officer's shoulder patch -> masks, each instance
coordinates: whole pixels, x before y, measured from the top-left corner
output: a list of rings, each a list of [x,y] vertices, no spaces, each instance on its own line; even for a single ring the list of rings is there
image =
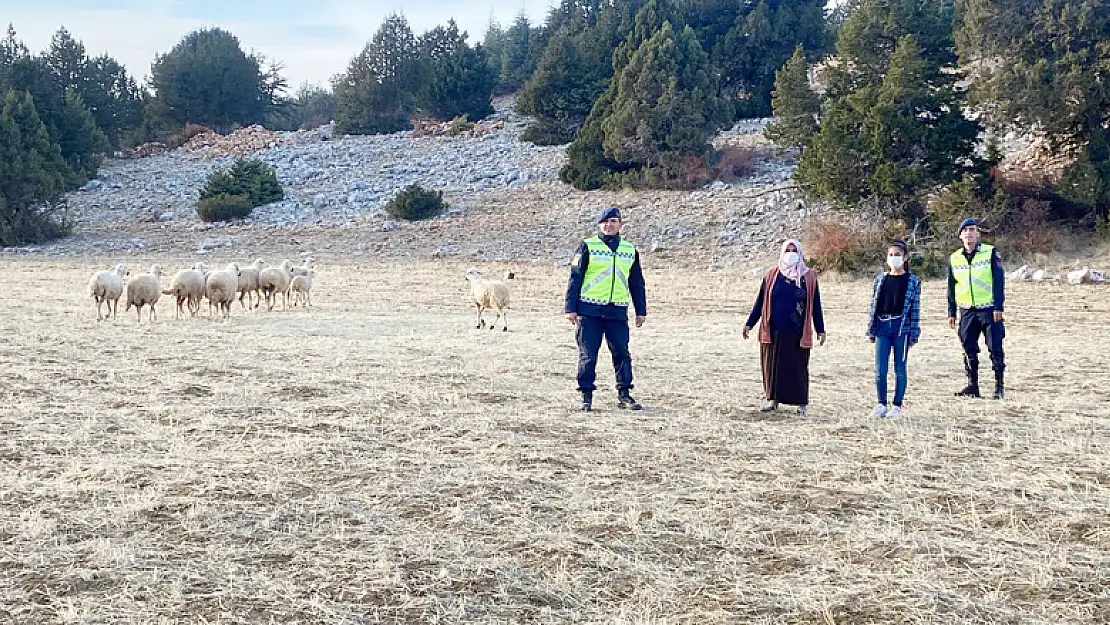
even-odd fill
[[[573,266],[577,266],[580,264],[582,257],[582,253],[578,253],[574,255],[574,256],[571,263]]]

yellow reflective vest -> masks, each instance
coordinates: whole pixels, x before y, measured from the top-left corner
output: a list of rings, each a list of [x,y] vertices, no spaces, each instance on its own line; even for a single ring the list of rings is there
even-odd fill
[[[950,264],[955,281],[954,295],[957,306],[962,309],[979,308],[993,306],[994,302],[992,259],[994,250],[993,246],[981,244],[969,263],[962,249],[955,252],[950,256]]]
[[[628,281],[630,272],[636,257],[636,247],[622,238],[614,252],[596,235],[585,240],[589,255],[589,260],[580,291],[580,301],[591,304],[600,305],[612,304],[623,307],[629,306],[631,299]]]

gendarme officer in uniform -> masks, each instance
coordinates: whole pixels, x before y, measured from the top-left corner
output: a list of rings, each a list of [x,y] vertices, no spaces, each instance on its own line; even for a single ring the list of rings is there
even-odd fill
[[[1004,363],[1003,340],[1005,335],[1004,320],[1004,272],[999,255],[993,246],[982,243],[978,221],[966,218],[959,226],[958,234],[964,246],[951,255],[948,273],[948,321],[951,328],[957,328],[957,308],[959,312],[958,334],[963,346],[968,385],[955,395],[963,397],[981,397],[978,375],[980,349],[978,343],[980,335],[985,335],[995,377],[994,399],[1002,399],[1004,394]]]
[[[597,360],[602,338],[606,340],[614,364],[619,408],[641,410],[641,405],[629,395],[633,385],[631,358],[628,347],[629,339],[628,309],[630,304],[635,308],[635,327],[642,327],[646,317],[646,290],[638,253],[634,245],[620,237],[622,218],[619,208],[611,207],[603,210],[598,220],[599,234],[586,239],[579,247],[573,260],[566,297],[565,312],[569,321],[576,326],[576,337],[579,350],[578,388],[582,395],[581,410],[591,411]]]

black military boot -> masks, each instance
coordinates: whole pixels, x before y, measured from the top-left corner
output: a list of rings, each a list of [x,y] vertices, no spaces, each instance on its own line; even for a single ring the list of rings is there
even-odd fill
[[[593,392],[589,390],[584,390],[580,392],[582,397],[580,410],[584,412],[590,412],[592,409],[592,402]]]
[[[969,384],[963,389],[955,393],[956,397],[981,397],[978,380],[978,361],[970,361],[965,358],[965,370]]]
[[[642,410],[642,405],[632,398],[628,389],[619,390],[618,407],[622,409],[638,410]]]
[[[995,388],[993,396],[993,399],[1000,400],[1004,398],[1004,376],[1003,371],[999,370],[995,372]]]

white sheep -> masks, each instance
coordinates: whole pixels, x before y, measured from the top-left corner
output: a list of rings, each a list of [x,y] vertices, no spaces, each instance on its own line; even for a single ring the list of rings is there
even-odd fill
[[[175,319],[179,319],[183,313],[183,304],[187,305],[191,317],[195,316],[199,310],[201,300],[205,292],[205,277],[206,269],[203,262],[196,262],[192,268],[179,271],[172,277],[170,287],[161,293],[165,295],[174,295],[176,302]]]
[[[1090,281],[1090,270],[1088,266],[1085,266],[1081,269],[1067,273],[1067,280],[1070,284],[1077,285],[1087,283]]]
[[[231,306],[238,293],[239,275],[240,271],[238,265],[231,262],[224,270],[214,271],[207,275],[205,292],[209,302],[209,315],[212,316],[212,307],[215,306],[225,319],[229,319]]]
[[[238,282],[239,300],[244,309],[249,307],[256,308],[260,305],[261,301],[258,282],[260,273],[267,263],[262,259],[256,259],[252,264],[240,269]],[[253,302],[251,296],[252,292],[254,296]],[[246,302],[244,305],[244,297],[246,297]]]
[[[271,311],[276,304],[277,293],[281,293],[283,297],[283,310],[287,307],[288,291],[292,276],[290,272],[292,265],[291,260],[285,259],[279,267],[269,267],[262,270],[259,275],[259,288],[266,300],[268,307]]]
[[[313,264],[315,260],[313,257],[306,257],[300,267],[293,267],[290,271],[291,277],[306,275],[313,270]]]
[[[150,305],[149,321],[153,322],[157,319],[156,304],[161,294],[159,279],[164,273],[160,265],[156,264],[151,267],[149,273],[138,275],[126,284],[126,294],[127,304],[125,308],[125,312],[135,305],[137,311],[138,321],[141,322],[141,311],[144,305]]]
[[[303,301],[306,308],[311,306],[311,298],[310,293],[312,286],[314,272],[310,268],[305,274],[293,276],[290,285],[290,291],[293,296],[293,306],[297,306],[299,301]]]
[[[1024,265],[1015,270],[1008,276],[1011,280],[1018,281],[1027,281],[1032,279],[1033,274],[1033,270],[1026,265]]]
[[[501,281],[482,278],[480,271],[474,268],[467,270],[465,276],[471,287],[471,296],[478,313],[478,321],[477,328],[481,329],[486,325],[482,317],[485,309],[492,309],[496,311],[498,316],[490,326],[491,330],[495,329],[498,318],[502,320],[503,331],[507,331],[507,312],[510,302],[510,291],[507,285]]]
[[[123,292],[123,278],[126,272],[124,264],[117,264],[113,270],[97,272],[91,279],[88,287],[90,294],[97,305],[97,320],[100,321],[107,318],[107,315],[102,316],[101,311],[102,304],[107,303],[108,312],[114,319],[118,310],[118,302]]]

